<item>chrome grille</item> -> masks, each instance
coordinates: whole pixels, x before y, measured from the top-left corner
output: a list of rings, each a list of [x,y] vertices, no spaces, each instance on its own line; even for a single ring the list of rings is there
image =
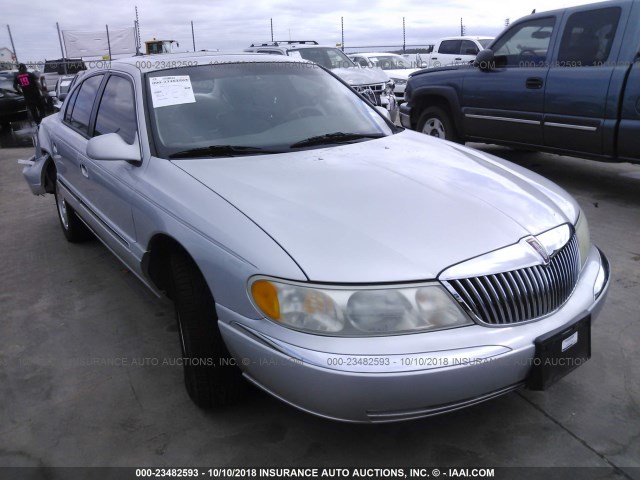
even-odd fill
[[[576,236],[574,234],[564,247],[551,258],[549,265],[539,265],[491,275],[462,279],[450,280],[446,282],[456,293],[460,301],[482,322],[492,325],[506,325],[534,320],[553,312],[565,303],[573,291],[578,279],[580,268],[579,250]]]
[[[352,87],[357,91],[361,93],[367,90],[371,90],[375,93],[381,93],[383,92],[385,88],[385,84],[383,83],[379,83],[381,84],[360,85],[356,85]]]

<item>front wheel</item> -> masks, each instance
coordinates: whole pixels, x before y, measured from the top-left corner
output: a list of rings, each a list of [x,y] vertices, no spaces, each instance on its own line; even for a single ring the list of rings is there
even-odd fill
[[[202,274],[192,259],[184,251],[175,251],[169,257],[172,280],[172,295],[175,306],[182,351],[185,386],[192,401],[201,408],[209,409],[234,403],[239,399],[245,387],[240,370],[226,348],[219,329],[214,299]]]
[[[440,107],[428,107],[421,115],[418,122],[418,126],[417,130],[428,135],[447,140],[460,143],[460,140],[456,132],[451,119],[448,113]]]

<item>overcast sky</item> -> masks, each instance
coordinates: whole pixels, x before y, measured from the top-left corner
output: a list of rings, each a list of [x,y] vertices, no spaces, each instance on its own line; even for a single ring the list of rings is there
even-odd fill
[[[55,22],[59,22],[61,30],[95,31],[104,30],[106,24],[111,28],[133,25],[137,2],[142,42],[153,38],[178,40],[178,51],[193,50],[190,21],[194,22],[196,49],[242,49],[257,41],[268,41],[271,37],[270,22],[273,18],[274,39],[312,39],[332,46],[341,41],[341,17],[344,17],[344,39],[346,48],[358,46],[403,46],[402,18],[406,19],[406,45],[429,45],[441,36],[459,35],[461,16],[468,35],[495,36],[503,29],[507,18],[513,21],[530,13],[535,8],[538,12],[591,2],[587,0],[527,0],[512,2],[501,0],[405,0],[401,1],[353,0],[338,2],[334,0],[266,0],[260,1],[238,0],[139,0],[135,3],[125,0],[90,1],[84,0],[3,0],[0,10],[2,21],[10,26],[19,61],[26,62],[59,58],[61,53]],[[0,25],[0,47],[12,48],[6,25]]]

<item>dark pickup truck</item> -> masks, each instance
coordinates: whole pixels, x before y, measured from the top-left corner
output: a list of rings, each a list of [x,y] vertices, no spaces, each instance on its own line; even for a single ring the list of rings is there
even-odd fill
[[[534,14],[523,18],[512,24],[493,41],[488,50],[481,51],[473,64],[460,66],[422,70],[411,75],[405,91],[405,103],[401,106],[400,117],[403,126],[429,134],[460,142],[469,141],[500,144],[525,149],[533,149],[606,161],[640,162],[640,0],[618,0]]]

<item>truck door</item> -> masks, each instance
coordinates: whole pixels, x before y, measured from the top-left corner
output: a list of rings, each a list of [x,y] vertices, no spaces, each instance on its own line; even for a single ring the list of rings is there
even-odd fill
[[[629,65],[619,65],[618,58],[622,36],[619,26],[623,8],[619,6],[600,8],[585,6],[583,10],[571,14],[565,19],[560,44],[548,74],[545,93],[544,142],[546,146],[573,152],[583,152],[592,155],[605,155],[605,142],[613,146],[621,84],[614,92],[612,81],[617,70],[621,79]]]
[[[544,107],[544,91],[548,70],[547,56],[555,41],[557,18],[551,15],[523,21],[513,25],[494,43],[495,67],[487,69],[470,68],[464,77],[462,99],[463,125],[466,136],[484,141],[499,141],[523,145],[543,145],[542,122]]]
[[[636,163],[640,162],[640,58],[636,58],[636,60],[631,67],[626,85],[619,126],[618,145],[618,160],[635,162]]]
[[[454,64],[460,61],[460,50],[462,41],[459,39],[452,39],[448,40],[444,40],[438,45],[437,50],[432,53],[430,60],[430,67],[435,67],[435,68]]]

